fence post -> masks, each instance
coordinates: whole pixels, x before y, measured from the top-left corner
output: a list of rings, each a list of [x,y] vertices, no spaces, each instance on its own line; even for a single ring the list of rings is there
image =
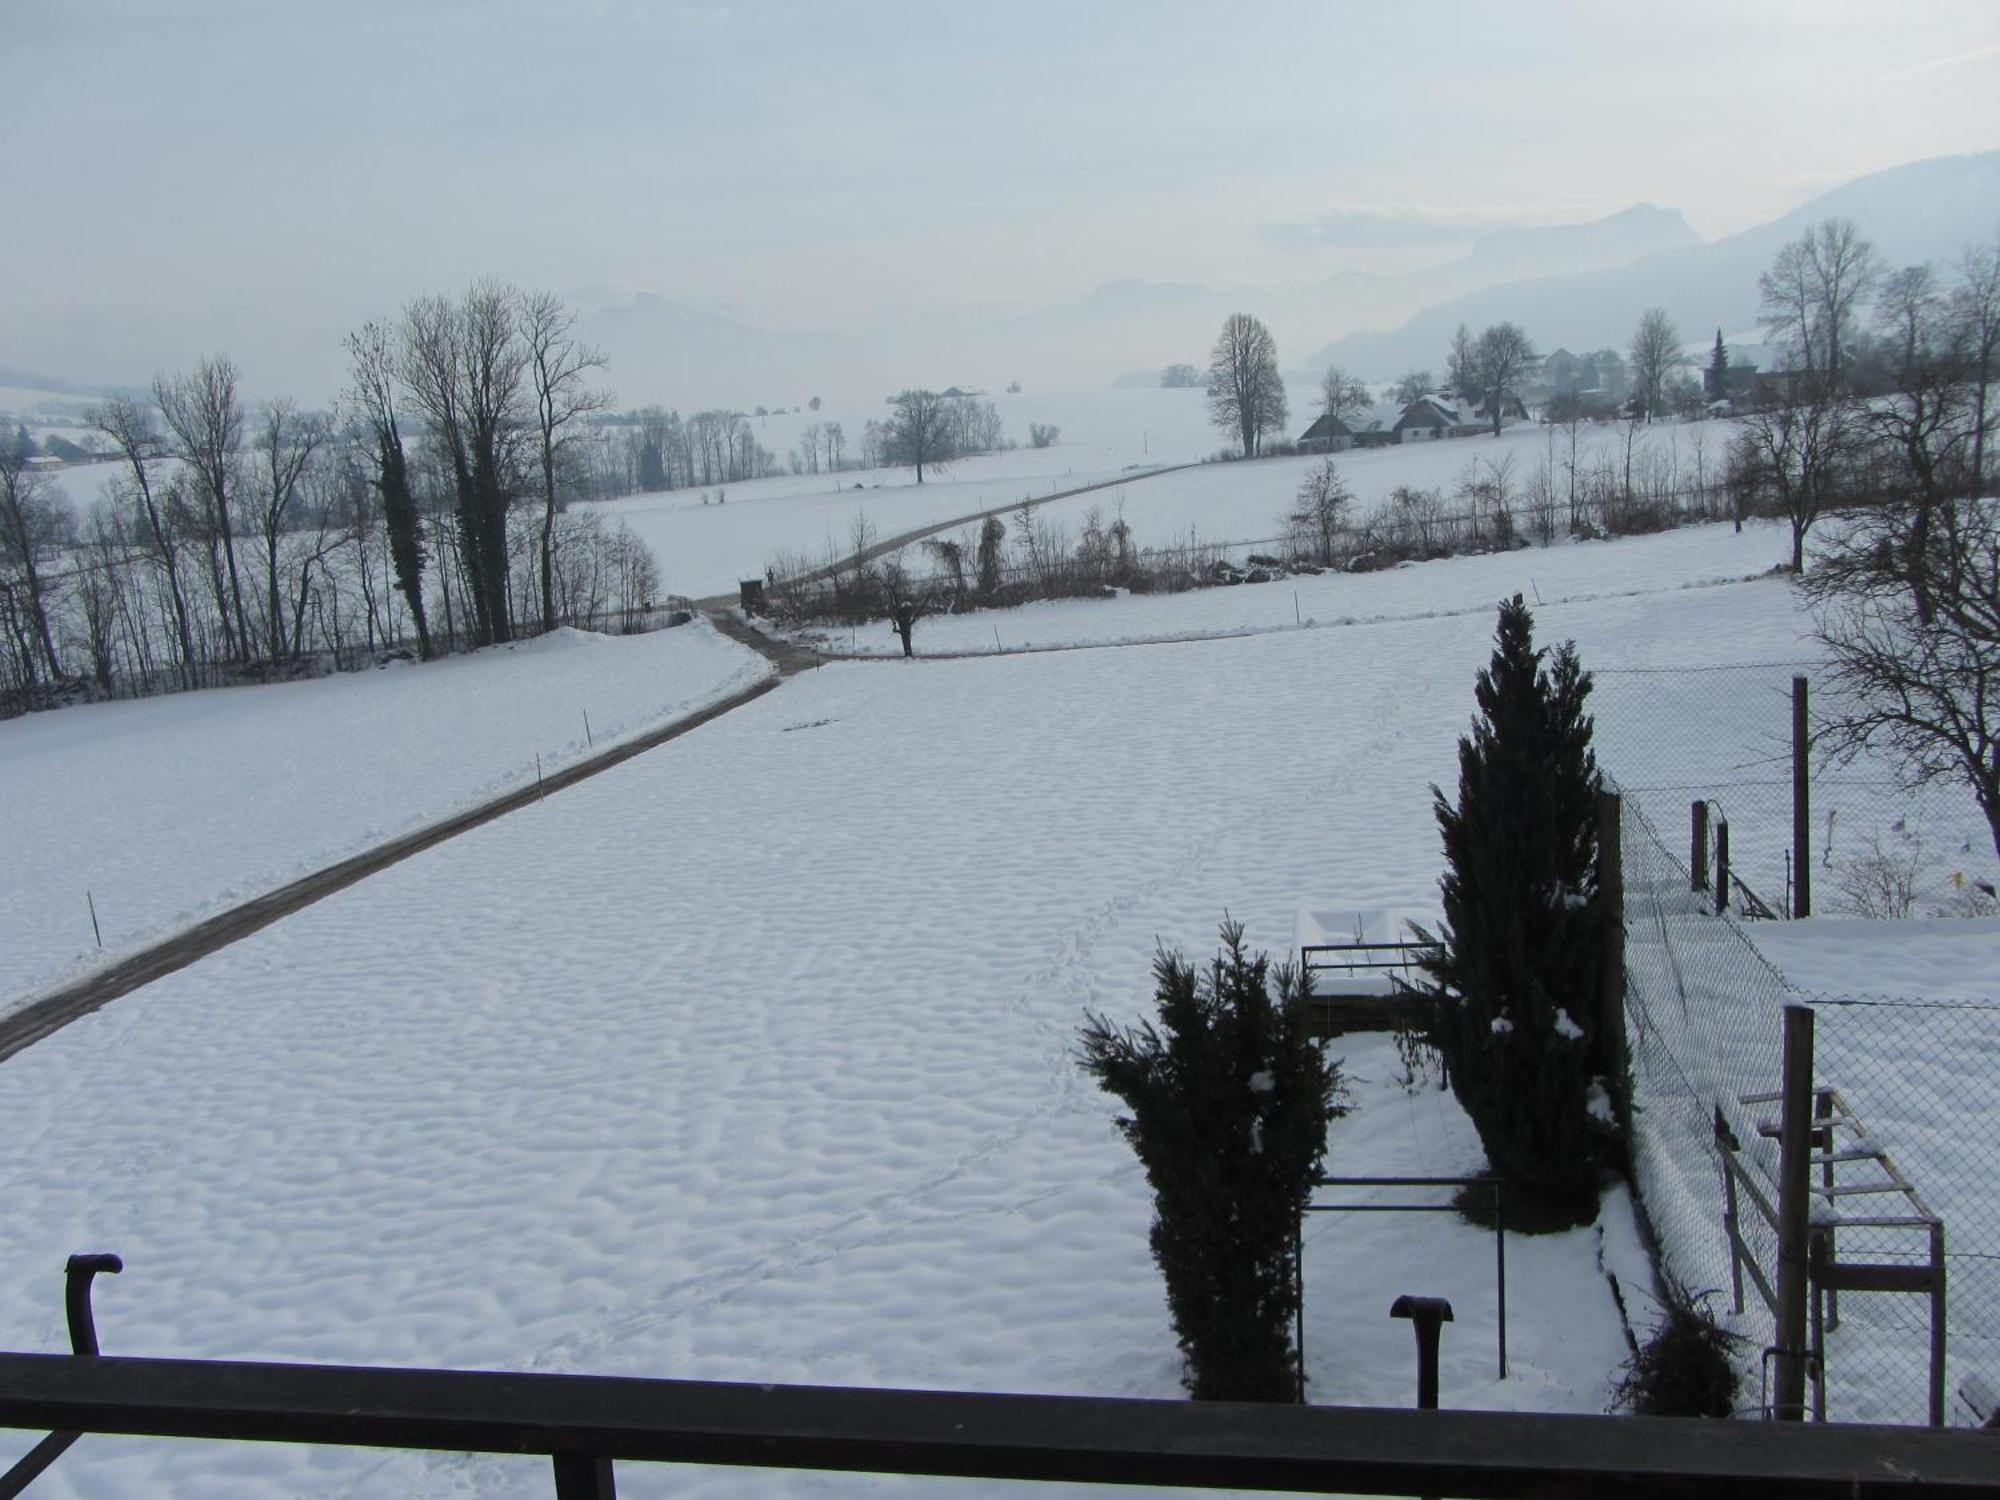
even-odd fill
[[[1599,900],[1604,903],[1606,913],[1599,981],[1597,1066],[1622,1115],[1627,1103],[1622,1094],[1626,1073],[1624,1005],[1625,999],[1625,909],[1622,855],[1622,801],[1618,793],[1600,791],[1597,798],[1598,834],[1596,879]]]
[[[1794,894],[1792,916],[1798,918],[1811,916],[1810,807],[1808,704],[1808,679],[1797,674],[1792,680],[1793,831]]]
[[[1709,807],[1706,799],[1697,799],[1691,805],[1691,889],[1697,892],[1707,890],[1709,873]]]
[[[615,1500],[616,1491],[613,1461],[608,1458],[571,1452],[559,1452],[552,1456],[557,1500]]]
[[[1715,832],[1714,913],[1719,916],[1726,914],[1728,908],[1730,872],[1729,826],[1726,817],[1717,820]]]
[[[1813,1081],[1814,1013],[1808,1005],[1786,1005],[1783,1022],[1783,1086],[1781,1095],[1774,1414],[1779,1421],[1802,1421],[1804,1417],[1807,1347],[1810,1163],[1815,1130],[1813,1119]]]

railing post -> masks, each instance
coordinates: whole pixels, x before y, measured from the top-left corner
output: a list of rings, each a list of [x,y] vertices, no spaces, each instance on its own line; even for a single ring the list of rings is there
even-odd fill
[[[1709,876],[1709,806],[1706,799],[1697,799],[1691,805],[1691,841],[1690,848],[1691,890],[1699,892],[1707,889]]]
[[[1931,1291],[1930,1320],[1929,1425],[1942,1428],[1945,1424],[1945,1390],[1948,1322],[1946,1289],[1947,1267],[1945,1256],[1945,1227],[1942,1221],[1934,1221],[1930,1228]]]
[[[613,1461],[609,1458],[571,1452],[560,1452],[553,1455],[556,1500],[615,1500],[616,1494]]]
[[[1810,1170],[1813,1139],[1813,1071],[1814,1013],[1808,1005],[1786,1005],[1783,1022],[1783,1082],[1781,1099],[1774,1413],[1777,1420],[1804,1420],[1807,1341]]]
[[[1729,899],[1730,867],[1729,826],[1726,817],[1716,820],[1715,833],[1716,852],[1714,888],[1714,913],[1719,916],[1727,913]]]
[[[1792,679],[1793,829],[1794,894],[1792,916],[1797,919],[1811,915],[1809,732],[1808,725],[1808,679],[1799,674]]]

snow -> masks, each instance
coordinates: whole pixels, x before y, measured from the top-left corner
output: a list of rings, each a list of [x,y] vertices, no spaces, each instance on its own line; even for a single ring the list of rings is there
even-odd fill
[[[1091,507],[1098,507],[1106,524],[1121,514],[1141,546],[1163,546],[1189,540],[1240,542],[1283,537],[1301,482],[1324,463],[1328,454],[1209,465],[1118,488],[1109,493],[1054,502],[1041,512],[1043,519],[1077,536]],[[1563,428],[1524,424],[1505,429],[1499,437],[1480,436],[1349,451],[1330,456],[1355,499],[1351,519],[1360,520],[1379,507],[1397,486],[1444,489],[1449,511],[1467,508],[1450,500],[1453,487],[1468,470],[1512,463],[1511,484],[1517,496],[1544,462],[1551,463],[1566,496],[1570,456]],[[1643,473],[1645,463],[1672,461],[1683,486],[1695,483],[1698,470],[1708,483],[1720,482],[1733,423],[1662,424],[1639,432],[1634,443],[1634,474]],[[1608,463],[1623,471],[1624,426],[1606,424],[1580,428],[1576,463],[1583,472]]]
[[[1581,1041],[1586,1033],[1571,1018],[1566,1009],[1558,1007],[1552,1029],[1558,1035],[1570,1041]]]
[[[1814,917],[1803,920],[1759,925],[1750,932],[1757,947],[1798,989],[1838,995],[2000,1000],[2000,917],[1871,920],[1837,917]]]
[[[919,486],[909,466],[817,475],[778,475],[738,484],[629,496],[597,504],[607,516],[623,519],[655,550],[667,590],[699,598],[734,591],[739,579],[760,578],[778,553],[818,559],[829,547],[843,555],[851,550],[852,526],[863,518],[878,539],[989,509],[1134,474],[1143,469],[1198,462],[1223,446],[1224,438],[1209,422],[1204,393],[1199,390],[1117,389],[1075,392],[981,393],[1000,410],[1006,435],[1021,446],[930,471]],[[863,425],[891,414],[887,404],[869,407],[832,406],[749,421],[758,440],[783,460],[807,424],[841,421],[850,457],[858,452]],[[1043,450],[1027,446],[1032,422],[1059,426],[1059,442]]]
[[[59,1266],[72,1249],[117,1249],[129,1267],[98,1299],[107,1351],[1164,1396],[1177,1393],[1178,1358],[1145,1242],[1150,1200],[1108,1099],[1075,1066],[1075,1037],[1086,1010],[1129,1021],[1146,1015],[1156,941],[1205,958],[1226,910],[1270,951],[1337,868],[1341,897],[1367,907],[1428,907],[1439,869],[1429,786],[1448,777],[1492,627],[1491,611],[1172,646],[975,660],[833,664],[584,784],[401,863],[68,1027],[0,1068],[10,1212],[0,1233],[0,1348],[60,1349]],[[1495,1378],[1491,1235],[1450,1215],[1316,1214],[1307,1228],[1307,1349],[1314,1400],[1408,1403],[1415,1373],[1408,1329],[1385,1315],[1399,1292],[1449,1296],[1458,1316],[1445,1341],[1444,1399],[1453,1406],[1600,1411],[1625,1335],[1601,1262],[1623,1200],[1611,1197],[1605,1228],[1509,1244],[1511,1378]],[[544,1463],[90,1440],[41,1481],[51,1495],[546,1494]],[[1359,1111],[1333,1128],[1328,1171],[1463,1176],[1483,1165],[1471,1127],[1449,1094],[1402,1090],[1391,1038],[1343,1042]],[[1728,617],[1768,633],[1790,616],[1783,589],[1757,584],[1600,599],[1549,610],[1592,660],[1632,659]],[[743,1475],[631,1468],[619,1477],[632,1494],[742,1494]],[[869,1482],[759,1475],[758,1493],[819,1494]]]
[[[916,627],[915,644],[920,656],[1334,628],[1472,615],[1490,621],[1497,601],[1518,592],[1559,631],[1562,615],[1553,606],[1642,597],[1666,589],[1698,588],[1762,577],[1786,554],[1783,530],[1774,523],[1756,522],[1738,533],[1728,524],[1696,526],[1648,537],[1585,542],[1420,563],[1375,573],[1306,575],[1266,584],[1206,588],[1186,594],[1040,602],[1010,609],[925,618]],[[1703,659],[1798,654],[1807,621],[1796,612],[1785,615],[1781,635],[1754,641],[1730,639],[1726,623],[1700,637]],[[897,655],[901,648],[886,622],[860,629],[800,633],[841,654]],[[1685,640],[1663,640],[1657,650],[1643,640],[1631,643],[1646,665],[1666,664],[1688,648]],[[1766,591],[1783,595],[1785,582],[1770,578]],[[1336,681],[1328,691],[1349,691]]]
[[[1111,480],[1133,472],[1132,466],[1068,469],[1042,451],[1028,450],[965,460],[915,483],[909,469],[859,471],[833,476],[781,476],[705,490],[675,490],[593,503],[609,519],[622,520],[653,549],[666,591],[699,598],[734,593],[740,580],[762,578],[777,557],[817,564],[853,552],[855,523],[866,523],[870,544],[912,529],[955,520],[977,512]]]
[[[1806,649],[1792,591],[1762,574],[1783,544],[1771,527],[1715,528],[1299,582],[1308,629],[1272,616],[1274,585],[967,617],[974,632],[1080,648],[986,659],[835,663],[582,785],[412,858],[73,1024],[0,1067],[9,1213],[0,1233],[0,1348],[63,1349],[59,1266],[71,1250],[117,1249],[129,1268],[97,1297],[105,1350],[123,1354],[518,1368],[723,1379],[1175,1396],[1179,1361],[1147,1243],[1146,1182],[1073,1052],[1084,1013],[1144,1018],[1156,942],[1205,959],[1225,910],[1280,957],[1304,910],[1434,911],[1439,860],[1429,787],[1450,782],[1499,597],[1527,585],[1544,642],[1574,636],[1587,666],[1615,671],[1788,657]],[[397,768],[440,800],[520,774],[534,746],[572,755],[601,678],[632,724],[760,670],[710,636],[681,631],[624,642],[573,637],[429,668],[53,714],[0,726],[0,761],[35,775],[35,839],[66,854],[16,879],[6,917],[96,860],[167,857],[130,887],[166,909],[205,882],[249,884],[248,859],[295,822],[336,849],[359,842]],[[1312,1400],[1407,1405],[1415,1382],[1410,1332],[1386,1313],[1399,1293],[1448,1296],[1442,1399],[1459,1408],[1600,1411],[1628,1343],[1622,1314],[1648,1318],[1650,1278],[1628,1194],[1610,1191],[1596,1227],[1508,1243],[1511,1377],[1496,1378],[1492,1235],[1451,1214],[1313,1213],[1305,1227],[1306,1351]],[[545,1462],[88,1439],[37,1485],[57,1496],[546,1495]],[[1485,1165],[1471,1125],[1448,1093],[1404,1089],[1391,1037],[1342,1040],[1356,1111],[1331,1130],[1328,1173],[1458,1176]],[[1636,675],[1595,701],[1603,763],[1631,781],[1678,779],[1660,708],[1697,736],[1764,711],[1758,699],[1724,691],[1681,704]],[[876,1480],[625,1466],[620,1490],[633,1496],[874,1493]],[[1146,630],[1215,639],[1092,650]],[[1929,1100],[1883,1133],[1921,1145]],[[1968,1052],[1953,1068],[1990,1078],[1994,1057]],[[923,649],[960,620],[920,625]]]
[[[1611,1098],[1602,1077],[1592,1079],[1586,1093],[1586,1111],[1593,1119],[1606,1126],[1616,1126],[1617,1122]]]
[[[564,629],[532,641],[438,661],[308,681],[76,707],[0,722],[0,846],[17,852],[0,875],[0,1009],[258,892],[534,778],[537,754],[544,772],[715,700],[768,672],[761,660],[699,621],[681,629],[617,639]],[[93,936],[90,902],[104,933],[102,956]]]

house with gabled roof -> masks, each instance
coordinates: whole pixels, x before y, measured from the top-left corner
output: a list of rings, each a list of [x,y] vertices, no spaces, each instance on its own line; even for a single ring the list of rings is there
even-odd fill
[[[1325,413],[1318,417],[1297,440],[1296,447],[1303,453],[1328,453],[1344,451],[1355,445],[1353,431],[1341,417],[1333,413]]]
[[[1439,440],[1455,435],[1464,424],[1458,407],[1441,396],[1429,395],[1417,399],[1404,407],[1393,428],[1397,443]]]

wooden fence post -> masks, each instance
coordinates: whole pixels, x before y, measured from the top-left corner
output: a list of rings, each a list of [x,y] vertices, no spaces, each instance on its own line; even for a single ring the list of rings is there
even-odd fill
[[[1730,866],[1729,825],[1726,818],[1717,819],[1715,837],[1714,909],[1715,915],[1722,915],[1727,912],[1729,900]]]
[[[1783,1023],[1783,1083],[1780,1104],[1780,1148],[1773,1415],[1780,1421],[1804,1420],[1807,1344],[1810,1171],[1813,1140],[1814,1013],[1808,1005],[1786,1005]]]
[[[1697,892],[1707,890],[1709,873],[1709,805],[1706,799],[1696,799],[1691,806],[1691,838],[1690,849],[1691,889]]]
[[[1808,703],[1808,679],[1799,674],[1792,679],[1793,833],[1794,894],[1792,916],[1798,918],[1811,916],[1810,803]]]

